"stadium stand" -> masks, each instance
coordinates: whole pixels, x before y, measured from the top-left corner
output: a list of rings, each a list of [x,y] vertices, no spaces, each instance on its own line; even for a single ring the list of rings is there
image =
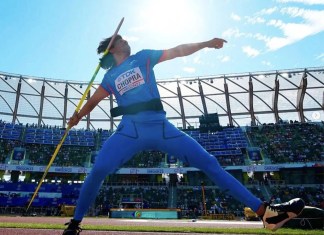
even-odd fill
[[[241,128],[229,127],[216,132],[201,132],[197,130],[187,130],[186,132],[194,138],[219,160],[223,166],[241,166],[245,164],[247,157],[246,150],[250,145],[259,146],[271,161],[277,163],[283,162],[302,161],[301,157],[289,158],[292,149],[300,150],[302,146],[314,146],[306,152],[310,160],[320,161],[323,154],[322,140],[323,136],[322,128],[315,124],[287,123],[289,124],[265,125],[247,128],[246,134]],[[108,213],[110,208],[121,208],[128,204],[122,204],[130,198],[139,198],[141,208],[168,208],[170,204],[170,191],[172,184],[163,180],[159,182],[146,179],[142,182],[137,179],[127,181],[116,178],[117,182],[113,183],[108,180],[106,186],[102,187],[93,209],[88,212],[94,215],[103,215]],[[11,153],[18,147],[26,149],[26,154],[23,163],[29,165],[46,165],[56,146],[57,141],[65,131],[58,128],[37,128],[26,125],[11,125],[1,121],[1,155],[2,163],[13,161]],[[96,146],[100,146],[113,133],[105,130],[95,131],[86,131],[80,130],[69,132],[69,140],[62,148],[53,165],[62,167],[71,166],[78,166],[85,167],[91,165],[91,153],[96,151]],[[60,205],[75,205],[81,184],[74,184],[58,183],[50,184],[44,183],[33,205],[37,210],[48,214],[50,209],[50,215],[58,215]],[[187,178],[176,179],[176,207],[180,209],[182,217],[191,216],[195,207],[199,216],[203,215],[202,197],[201,186],[197,186],[190,178],[190,172]],[[0,183],[0,205],[2,213],[13,212],[12,208],[24,207],[37,185],[27,181],[18,183],[6,182]],[[207,214],[224,213],[231,213],[237,216],[242,216],[244,206],[229,196],[223,193],[206,178],[200,175],[198,179],[204,179],[207,185],[205,189]],[[293,196],[301,196],[310,206],[323,207],[323,187],[304,187],[300,188],[292,186],[278,186],[270,184],[271,200],[284,201]],[[170,167],[166,155],[158,151],[146,151],[137,154],[127,163],[122,167],[131,168]],[[261,198],[265,197],[260,189],[259,185],[253,185],[253,181],[248,180],[249,189]],[[285,158],[278,158],[279,149],[284,154]],[[173,165],[182,164],[177,161]],[[278,147],[276,143],[282,144]]]
[[[217,158],[222,166],[263,200],[269,200],[275,202],[286,201],[293,197],[302,197],[308,205],[324,209],[323,169],[324,163],[324,120],[311,118],[314,112],[323,113],[322,97],[324,68],[309,69],[254,73],[174,81],[172,80],[158,82],[164,106],[167,111],[169,120],[197,141],[211,154]],[[0,97],[6,97],[0,103],[1,107],[0,134],[0,214],[17,214],[21,212],[33,193],[51,156],[65,131],[65,124],[75,107],[73,100],[79,99],[80,94],[72,87],[80,85],[64,81],[50,80],[18,75],[0,73]],[[87,215],[94,216],[107,216],[112,208],[129,208],[134,207],[149,209],[177,208],[181,210],[181,217],[202,216],[221,213],[234,215],[243,218],[243,210],[245,206],[219,190],[206,176],[186,163],[178,161],[175,156],[152,150],[138,153],[114,174],[107,177],[94,204]],[[32,210],[35,214],[46,215],[61,215],[63,205],[75,206],[83,180],[89,172],[98,151],[106,139],[112,135],[120,120],[111,118],[106,111],[115,101],[107,99],[94,111],[94,115],[81,121],[78,129],[71,129],[51,168],[32,206]],[[215,108],[218,112],[216,125],[202,125],[196,121],[209,114],[216,118]],[[304,103],[297,95],[301,87],[299,82],[308,75],[308,83]],[[37,91],[44,83],[45,91],[43,98],[24,88],[27,83]],[[49,115],[43,117],[38,106],[42,99]],[[22,96],[15,111],[15,100],[11,94]],[[289,101],[288,91],[295,94],[296,104]],[[216,87],[224,87],[223,79],[229,87],[227,92]],[[277,80],[281,82],[277,93],[273,88]],[[254,90],[249,90],[249,80],[255,83]],[[288,81],[285,73],[290,73],[295,80]],[[58,91],[62,88],[68,89],[67,96]],[[250,102],[245,97],[254,97],[254,108]],[[182,96],[177,93],[178,89],[182,90]],[[29,79],[34,80],[33,84],[28,83]],[[20,80],[21,90],[17,88]],[[303,103],[305,109],[299,109]],[[30,103],[22,101],[30,99]],[[180,113],[174,109],[185,111]]]
[[[302,123],[294,122],[289,124],[263,125],[249,128],[248,135],[255,146],[259,146],[270,159],[274,163],[299,162],[312,162],[323,161],[324,157],[323,145],[324,141],[324,131],[323,126],[310,123]]]
[[[224,128],[220,131],[207,133],[196,130],[187,130],[186,133],[192,136],[212,154],[217,157],[223,166],[242,166],[249,160],[246,149],[252,146],[259,146],[264,152],[265,158],[269,158],[271,162],[278,163],[278,152],[272,152],[276,149],[280,150],[288,156],[291,149],[298,149],[298,146],[314,146],[306,153],[312,155],[311,160],[320,161],[323,151],[323,130],[316,124],[286,123],[288,124],[265,125],[248,128],[245,133],[242,128],[234,127]],[[170,193],[173,183],[164,179],[157,182],[157,177],[155,180],[134,178],[123,179],[115,177],[116,183],[109,180],[101,189],[95,204],[88,214],[95,215],[104,215],[108,213],[110,208],[125,208],[132,204],[131,198],[138,198],[140,208],[168,208],[170,204]],[[56,140],[65,132],[59,128],[37,128],[21,125],[10,125],[1,121],[1,133],[5,133],[0,138],[2,163],[15,162],[12,158],[12,153],[15,148],[25,148],[26,154],[23,163],[29,165],[46,165],[56,146]],[[176,179],[176,191],[172,196],[176,196],[175,206],[180,209],[182,217],[191,217],[195,207],[198,216],[203,216],[205,212],[202,203],[201,185],[190,178],[204,179],[207,185],[205,188],[206,206],[208,214],[225,213],[243,217],[243,205],[222,192],[210,182],[207,178],[202,175],[190,177],[190,173],[184,178]],[[91,165],[91,153],[96,151],[96,146],[101,146],[103,141],[113,133],[105,130],[95,131],[84,131],[80,130],[71,132],[69,136],[72,141],[64,145],[53,165],[62,167],[73,166],[87,167]],[[43,184],[33,205],[34,211],[45,214],[55,215],[60,214],[60,205],[75,205],[81,185],[80,183],[57,183],[47,183]],[[14,213],[21,210],[27,203],[38,184],[26,181],[24,182],[12,182],[4,181],[0,183],[0,205],[2,213]],[[301,197],[311,206],[323,208],[323,187],[318,185],[303,187],[292,185],[277,185],[276,181],[269,180],[269,193],[270,199],[276,202],[285,201],[292,197]],[[152,168],[171,167],[167,162],[167,157],[164,153],[157,151],[146,151],[137,154],[122,167],[129,168]],[[249,189],[256,195],[265,200],[265,196],[260,188],[259,182],[254,182],[250,177],[247,182]],[[285,158],[290,162],[300,162],[301,158]],[[173,166],[184,164],[177,161]],[[8,133],[14,133],[14,137],[10,138]],[[280,148],[273,143],[281,143]],[[287,145],[287,150],[282,146]]]

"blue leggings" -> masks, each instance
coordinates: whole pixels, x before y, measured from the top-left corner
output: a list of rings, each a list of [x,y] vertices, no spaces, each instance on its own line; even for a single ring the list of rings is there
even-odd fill
[[[95,200],[102,183],[106,176],[113,173],[133,156],[140,151],[147,150],[159,150],[170,154],[189,164],[192,167],[198,168],[206,174],[221,190],[225,191],[236,199],[255,211],[260,207],[262,201],[249,192],[242,184],[220,166],[216,158],[208,153],[198,142],[183,132],[179,130],[166,119],[154,121],[140,122],[136,122],[129,119],[123,118],[116,131],[104,144],[97,156],[93,167],[90,173],[87,177],[81,189],[74,216],[74,220],[82,220],[89,207]]]

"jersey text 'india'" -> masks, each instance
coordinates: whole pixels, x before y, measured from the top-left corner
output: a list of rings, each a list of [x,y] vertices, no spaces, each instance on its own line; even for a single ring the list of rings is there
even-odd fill
[[[143,76],[139,68],[139,67],[132,69],[127,71],[119,76],[115,81],[115,84],[116,88],[120,95],[122,95],[126,92],[145,83]]]

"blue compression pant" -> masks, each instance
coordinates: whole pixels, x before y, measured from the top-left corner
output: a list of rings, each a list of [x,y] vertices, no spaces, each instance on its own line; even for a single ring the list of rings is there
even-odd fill
[[[260,207],[262,201],[245,188],[240,182],[222,168],[215,157],[211,155],[194,139],[179,130],[173,125],[165,119],[154,121],[138,122],[125,118],[122,121],[119,125],[117,130],[104,144],[97,156],[93,167],[90,173],[87,177],[81,189],[74,216],[74,220],[82,220],[89,207],[94,202],[103,181],[107,175],[112,174],[121,166],[140,151],[147,150],[159,150],[170,154],[180,159],[181,161],[189,163],[190,166],[197,168],[204,172],[221,190],[226,192],[233,197],[255,211]]]

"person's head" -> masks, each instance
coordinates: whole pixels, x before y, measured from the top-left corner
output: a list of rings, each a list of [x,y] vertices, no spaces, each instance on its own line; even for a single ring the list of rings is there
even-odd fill
[[[110,38],[107,38],[101,41],[97,49],[97,53],[99,54],[104,53],[108,46],[112,38],[113,37],[108,37]],[[121,40],[121,36],[120,35],[116,35],[116,36],[113,43],[112,44],[110,48],[110,51],[114,46],[115,42],[119,40],[120,38]]]
[[[130,48],[126,40],[123,39],[120,35],[116,35],[107,55],[105,55],[101,60],[100,58],[100,63],[101,67],[105,69],[109,69],[113,67],[116,63],[113,54],[122,53],[126,53],[128,57],[130,54]],[[105,52],[109,44],[113,37],[109,37],[100,42],[100,43],[97,49],[97,53],[100,54]]]

